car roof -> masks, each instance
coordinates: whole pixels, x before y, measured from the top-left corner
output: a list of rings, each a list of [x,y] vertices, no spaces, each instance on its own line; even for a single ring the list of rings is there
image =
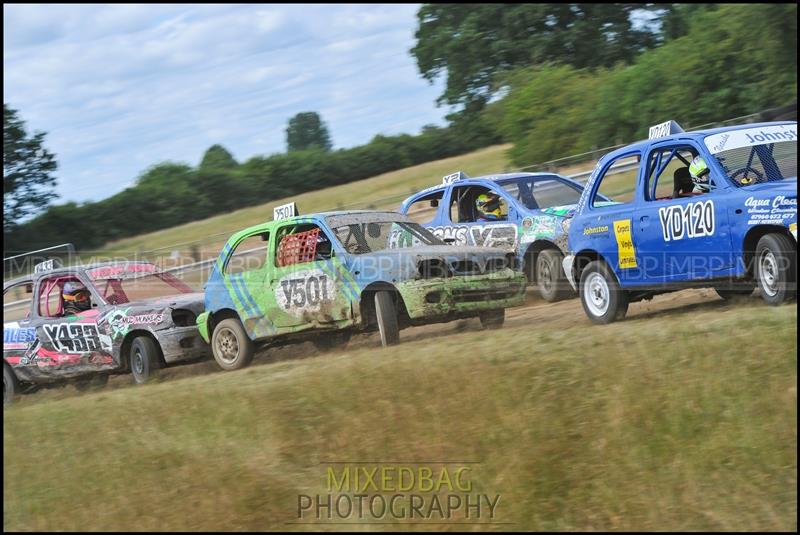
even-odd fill
[[[571,181],[571,179],[555,172],[510,172],[506,173],[501,173],[464,178],[453,181],[446,184],[439,184],[425,188],[411,195],[404,200],[402,205],[412,200],[416,200],[426,195],[437,192],[450,186],[476,184],[482,181],[499,181],[520,178],[526,178],[550,176],[555,176],[565,180]]]
[[[6,281],[4,281],[4,290],[15,285],[27,282],[32,282],[42,277],[47,276],[76,273],[104,267],[126,265],[142,264],[155,265],[151,262],[143,261],[107,261],[103,262],[95,262],[87,264],[82,264],[70,266],[63,266],[44,271],[38,273],[34,273]]]
[[[718,134],[748,128],[754,128],[783,125],[797,125],[796,121],[778,121],[774,122],[751,123],[707,129],[676,133],[653,139],[648,139],[642,140],[628,144],[620,148],[605,155],[603,159],[608,160],[626,152],[644,149],[653,143],[673,140],[690,139],[694,139],[698,141],[710,135]]]
[[[236,232],[228,238],[228,242],[238,240],[244,235],[260,231],[270,231],[274,225],[281,223],[296,223],[300,224],[313,222],[323,219],[327,221],[333,218],[341,218],[342,220],[350,218],[356,218],[360,215],[364,215],[373,216],[382,214],[396,218],[400,217],[407,218],[407,216],[391,210],[373,210],[364,209],[360,210],[338,210],[313,213],[293,216],[283,219],[267,221],[246,228]]]

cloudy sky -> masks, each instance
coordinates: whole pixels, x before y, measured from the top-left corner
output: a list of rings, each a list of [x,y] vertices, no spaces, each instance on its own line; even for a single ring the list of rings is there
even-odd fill
[[[443,80],[431,85],[421,78],[408,51],[414,44],[417,5],[8,5],[4,5],[4,102],[18,110],[30,129],[47,131],[46,146],[58,156],[58,202],[99,200],[130,186],[141,172],[154,163],[170,159],[196,165],[209,145],[221,143],[241,162],[253,156],[285,151],[285,129],[289,118],[301,111],[318,111],[328,126],[335,149],[365,144],[376,134],[418,133],[425,123],[443,124],[447,109],[435,107],[435,99],[443,91]]]

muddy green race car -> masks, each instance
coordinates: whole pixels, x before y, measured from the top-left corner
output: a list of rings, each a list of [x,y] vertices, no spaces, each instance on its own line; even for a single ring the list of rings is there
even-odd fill
[[[354,332],[379,331],[382,345],[398,344],[400,328],[478,316],[484,328],[498,328],[504,323],[504,308],[522,304],[526,280],[512,250],[448,245],[402,214],[376,211],[333,212],[298,217],[293,203],[276,208],[274,220],[238,232],[229,239],[218,257],[205,288],[205,312],[196,318],[201,337],[210,342],[217,364],[229,371],[247,366],[258,348],[309,341],[322,350],[345,345]]]

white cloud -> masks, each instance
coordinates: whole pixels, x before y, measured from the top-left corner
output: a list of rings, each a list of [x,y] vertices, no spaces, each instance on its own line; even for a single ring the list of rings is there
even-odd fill
[[[17,110],[31,129],[48,131],[47,146],[57,154],[60,201],[104,198],[127,187],[149,166],[165,159],[196,164],[210,144],[221,143],[241,162],[251,157],[285,150],[285,128],[289,118],[301,111],[318,111],[327,123],[336,149],[367,143],[376,133],[416,133],[427,123],[442,124],[446,110],[434,106],[442,84],[432,86],[421,78],[408,51],[414,44],[417,5],[200,5],[4,5],[4,101]]]

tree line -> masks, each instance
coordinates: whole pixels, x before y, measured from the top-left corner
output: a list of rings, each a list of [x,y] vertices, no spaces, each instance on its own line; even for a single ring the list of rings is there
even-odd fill
[[[72,242],[78,250],[88,250],[114,240],[162,229],[284,197],[359,180],[398,169],[471,151],[486,143],[496,143],[497,139],[481,140],[481,144],[466,143],[457,128],[427,125],[419,135],[375,136],[367,145],[332,151],[316,144],[310,149],[293,149],[285,153],[254,157],[239,164],[223,146],[215,145],[208,149],[197,167],[175,162],[165,162],[154,165],[139,176],[134,185],[104,200],[80,204],[72,202],[52,206],[35,218],[4,232],[6,253],[28,251],[58,243]]]

